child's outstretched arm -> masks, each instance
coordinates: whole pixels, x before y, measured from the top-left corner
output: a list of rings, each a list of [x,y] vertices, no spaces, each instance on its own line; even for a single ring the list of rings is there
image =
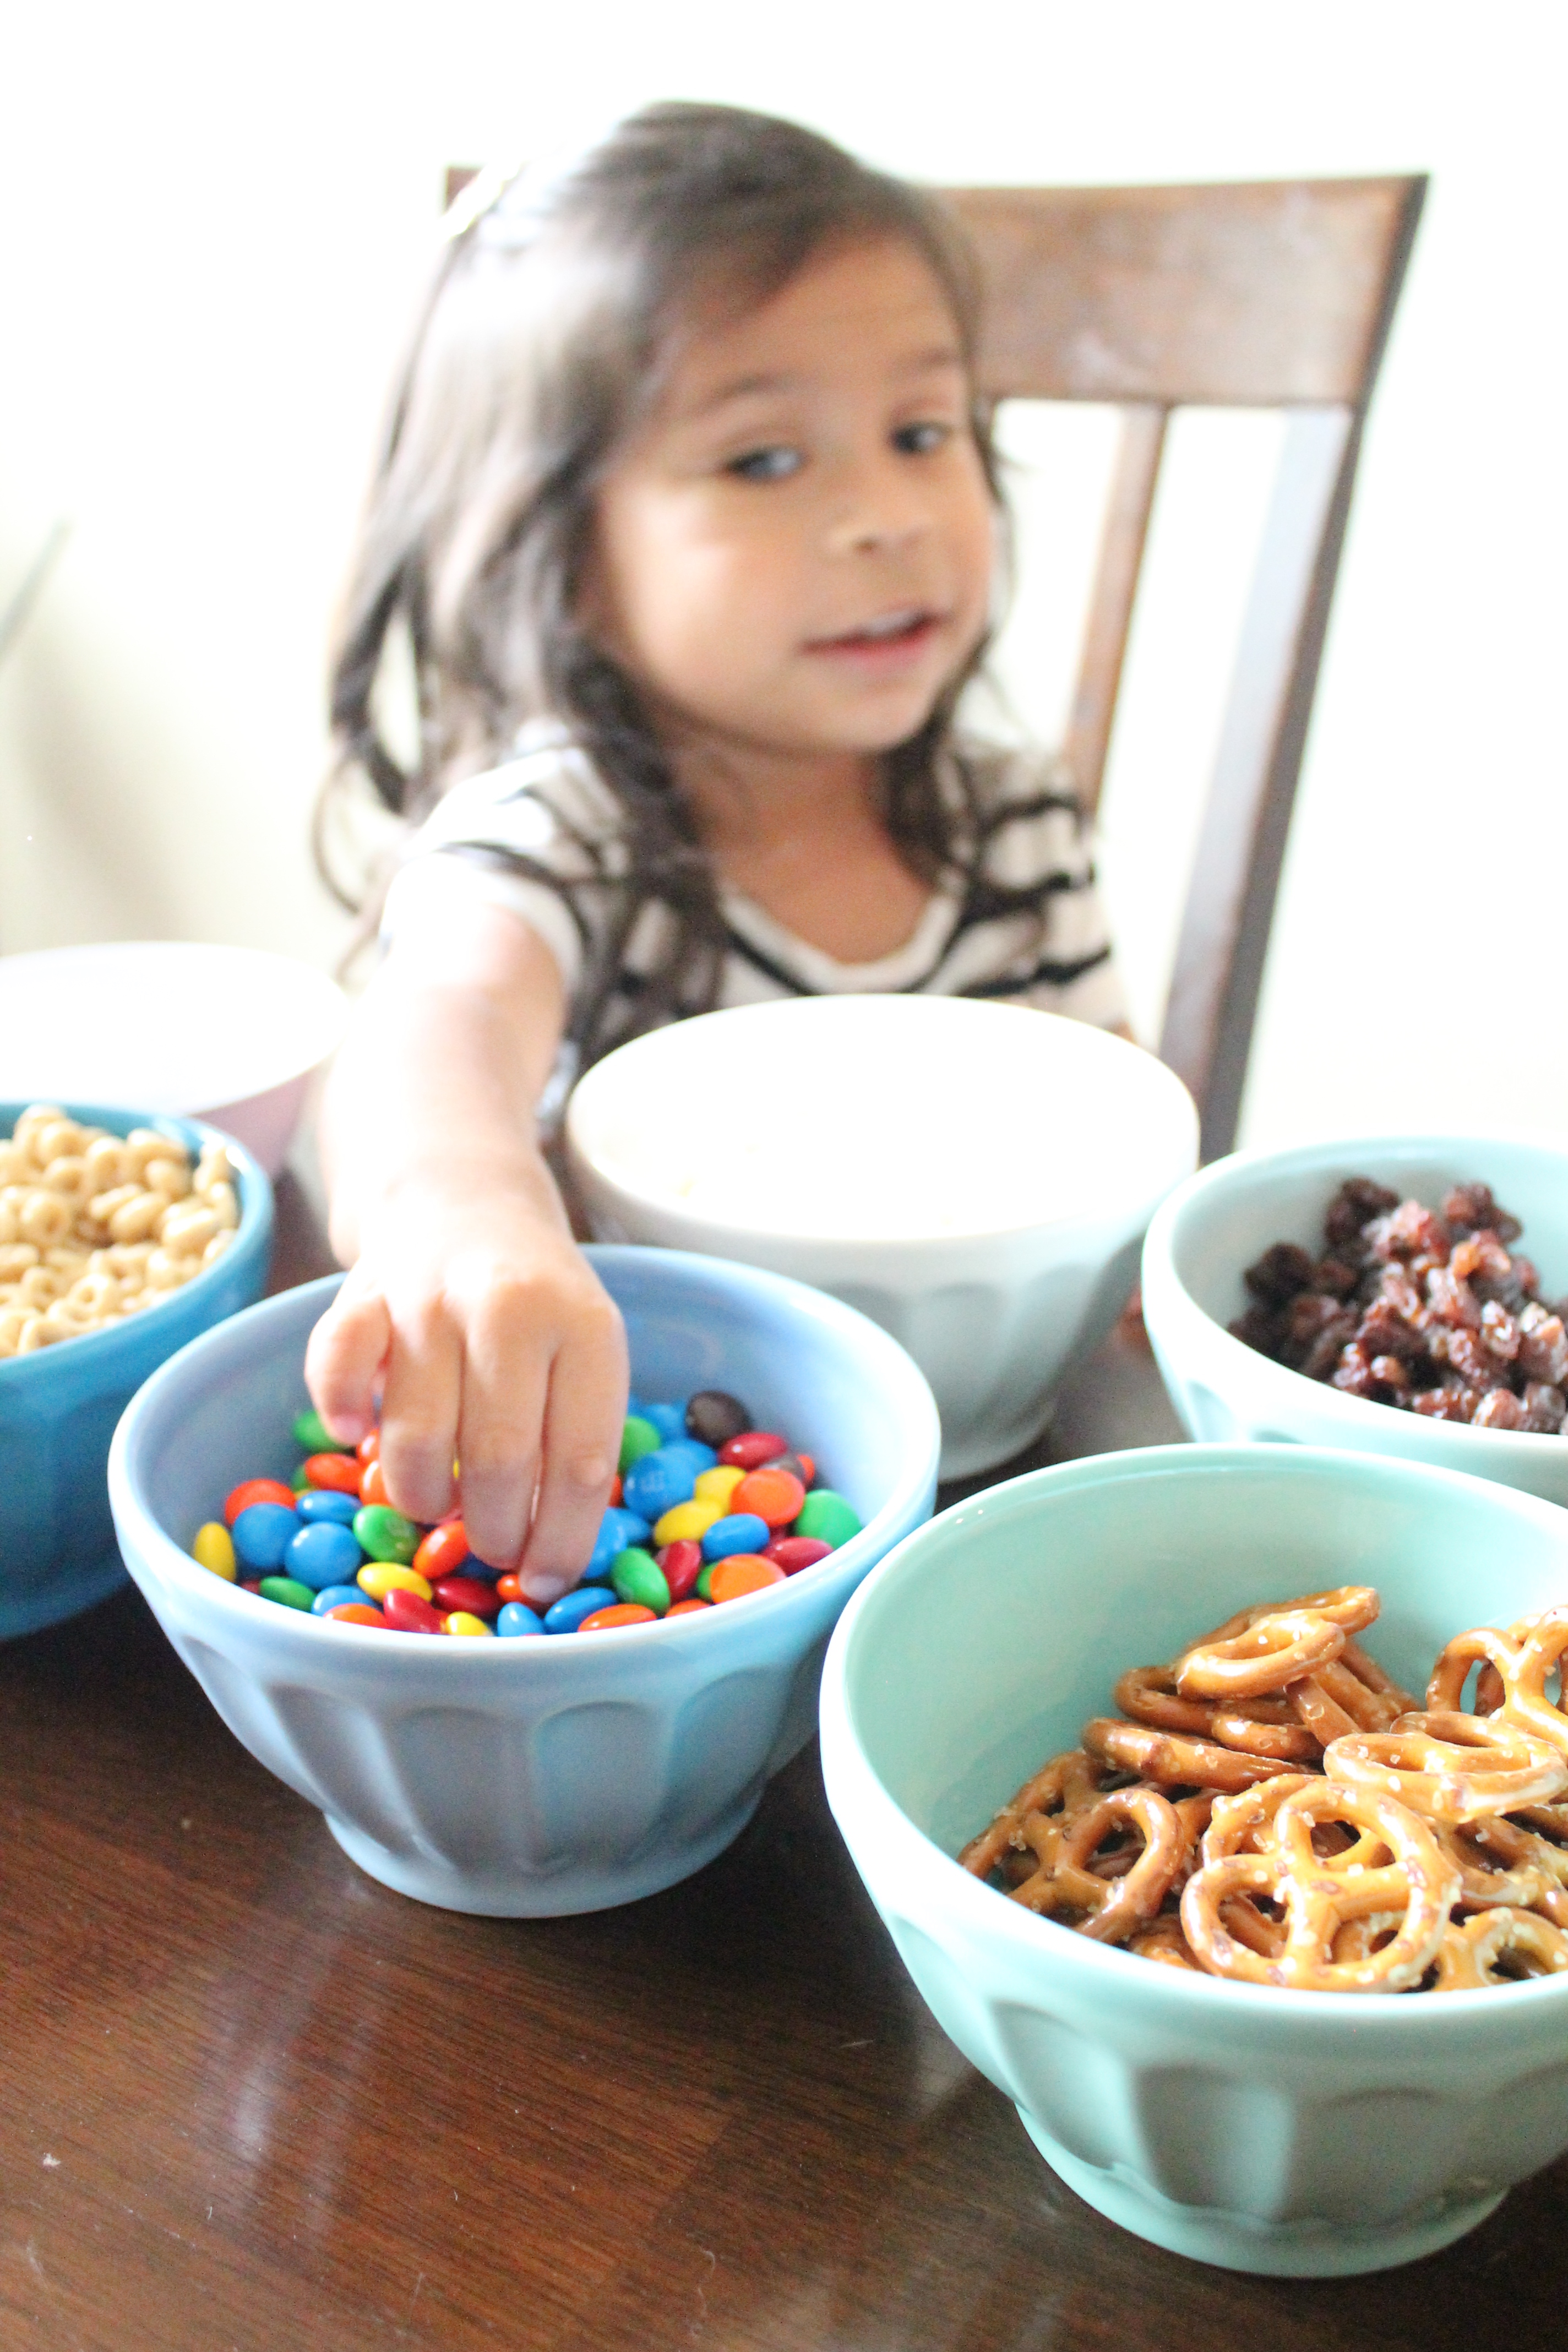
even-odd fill
[[[366,993],[327,1085],[321,1121],[333,1249],[353,1270],[310,1341],[305,1373],[317,1407],[340,1438],[356,1440],[370,1427],[381,1392],[381,1458],[391,1499],[410,1517],[433,1522],[453,1507],[453,1456],[460,1461],[464,1521],[474,1552],[493,1568],[519,1567],[530,1598],[547,1602],[574,1581],[591,1551],[615,1471],[628,1377],[620,1316],[574,1242],[560,1199],[534,1139],[533,1107],[552,1064],[564,1013],[560,973],[545,944],[510,911],[480,905],[462,926],[418,927],[395,940]]]

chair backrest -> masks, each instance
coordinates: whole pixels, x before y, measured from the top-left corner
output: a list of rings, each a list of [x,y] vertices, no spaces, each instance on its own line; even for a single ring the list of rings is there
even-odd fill
[[[1159,1053],[1192,1088],[1202,1111],[1205,1158],[1226,1151],[1234,1139],[1273,908],[1367,407],[1425,194],[1423,177],[1201,186],[947,190],[976,245],[987,288],[980,374],[984,395],[1118,404],[1123,426],[1064,753],[1090,813],[1098,804],[1147,531],[1171,410],[1184,405],[1262,406],[1289,411],[1284,450],[1254,574],[1178,944]]]

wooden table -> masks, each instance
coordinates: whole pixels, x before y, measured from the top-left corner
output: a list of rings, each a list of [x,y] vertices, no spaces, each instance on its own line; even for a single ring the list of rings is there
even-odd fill
[[[1079,2202],[1039,2160],[1008,2102],[962,2059],[926,2012],[873,1913],[827,1814],[814,1747],[780,1776],[737,1844],[692,1881],[627,1909],[551,1922],[469,1919],[408,1902],[359,1874],[308,1805],[270,1778],[227,1734],[131,1591],[68,1625],[0,1649],[0,2352],[363,2352],[391,2346],[620,2352],[1508,2352],[1568,2346],[1568,2160],[1526,2186],[1460,2246],[1410,2268],[1348,2284],[1249,2279],[1185,2263],[1121,2232]],[[1175,1435],[1148,1360],[1121,1341],[1102,1352],[1063,1406],[1056,1444],[1069,1452]],[[302,1194],[284,1180],[280,1279],[315,1271],[321,1243]]]

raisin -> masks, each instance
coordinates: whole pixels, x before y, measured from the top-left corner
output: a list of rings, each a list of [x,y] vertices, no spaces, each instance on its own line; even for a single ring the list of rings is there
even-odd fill
[[[1332,1385],[1351,1394],[1372,1398],[1378,1385],[1370,1359],[1359,1344],[1352,1340],[1342,1349],[1331,1377]]]
[[[1496,1300],[1489,1300],[1482,1306],[1480,1329],[1481,1339],[1491,1355],[1503,1364],[1511,1363],[1518,1355],[1521,1337],[1520,1327],[1514,1317]]]
[[[1479,1401],[1479,1392],[1472,1389],[1440,1385],[1415,1392],[1410,1400],[1411,1409],[1422,1416],[1454,1422],[1468,1422]]]
[[[1292,1243],[1279,1242],[1271,1246],[1244,1275],[1245,1285],[1253,1297],[1266,1304],[1280,1304],[1311,1286],[1314,1264],[1306,1251]]]
[[[1314,1340],[1305,1358],[1297,1367],[1306,1377],[1316,1380],[1326,1380],[1332,1370],[1345,1344],[1352,1339],[1356,1327],[1354,1316],[1344,1314],[1324,1327]]]
[[[1374,1221],[1363,1231],[1363,1238],[1378,1257],[1385,1260],[1397,1257],[1407,1260],[1424,1255],[1446,1258],[1450,1245],[1448,1233],[1435,1214],[1415,1201],[1408,1201]]]
[[[1231,1334],[1260,1352],[1278,1360],[1284,1337],[1284,1326],[1276,1312],[1255,1303],[1248,1307],[1241,1317],[1228,1327]]]
[[[1479,1330],[1481,1323],[1481,1309],[1467,1282],[1456,1276],[1445,1266],[1434,1269],[1427,1276],[1426,1283],[1426,1300],[1432,1316],[1441,1323]]]
[[[1426,1352],[1426,1339],[1401,1317],[1390,1302],[1381,1300],[1371,1306],[1363,1317],[1354,1336],[1370,1356],[1390,1355],[1411,1363]]]
[[[1330,1250],[1337,1250],[1342,1244],[1354,1244],[1366,1222],[1396,1206],[1399,1195],[1363,1178],[1346,1179],[1331,1203],[1324,1220],[1325,1239]]]
[[[1556,1433],[1560,1432],[1568,1408],[1568,1400],[1560,1387],[1537,1381],[1527,1382],[1522,1400],[1525,1412],[1524,1428],[1541,1433]]]
[[[1517,1362],[1527,1377],[1562,1387],[1568,1379],[1568,1333],[1561,1318],[1541,1311],[1538,1320],[1533,1307],[1527,1306],[1519,1316],[1520,1341]]]
[[[1345,1259],[1330,1255],[1323,1258],[1313,1270],[1312,1287],[1321,1293],[1344,1298],[1350,1297],[1356,1288],[1361,1276],[1360,1267]]]
[[[1503,1429],[1521,1429],[1526,1421],[1526,1410],[1521,1400],[1507,1387],[1499,1386],[1491,1389],[1483,1396],[1471,1418],[1473,1426]]]
[[[1400,1400],[1410,1385],[1408,1372],[1404,1362],[1395,1355],[1379,1354],[1372,1358],[1370,1368],[1373,1380],[1382,1386],[1393,1390]]]

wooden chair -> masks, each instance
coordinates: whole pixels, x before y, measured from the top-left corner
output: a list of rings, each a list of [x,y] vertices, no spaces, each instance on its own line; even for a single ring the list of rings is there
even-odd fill
[[[1272,914],[1367,408],[1425,195],[1424,177],[1164,187],[948,189],[975,243],[987,287],[980,383],[984,395],[1119,404],[1124,420],[1065,752],[1090,814],[1098,806],[1148,526],[1171,410],[1183,405],[1264,406],[1290,412],[1284,452],[1253,580],[1183,922],[1159,1051],[1199,1101],[1205,1159],[1226,1152],[1234,1139]],[[471,166],[447,173],[448,205],[475,175]]]
[[[1159,1051],[1200,1103],[1204,1158],[1223,1154],[1234,1140],[1272,913],[1369,400],[1422,206],[1426,180],[1413,177],[1205,186],[947,190],[978,247],[987,294],[980,376],[985,396],[1117,404],[1124,419],[1065,753],[1090,813],[1099,801],[1148,525],[1171,410],[1182,405],[1265,406],[1289,412],[1284,450],[1254,574],[1179,940]]]

